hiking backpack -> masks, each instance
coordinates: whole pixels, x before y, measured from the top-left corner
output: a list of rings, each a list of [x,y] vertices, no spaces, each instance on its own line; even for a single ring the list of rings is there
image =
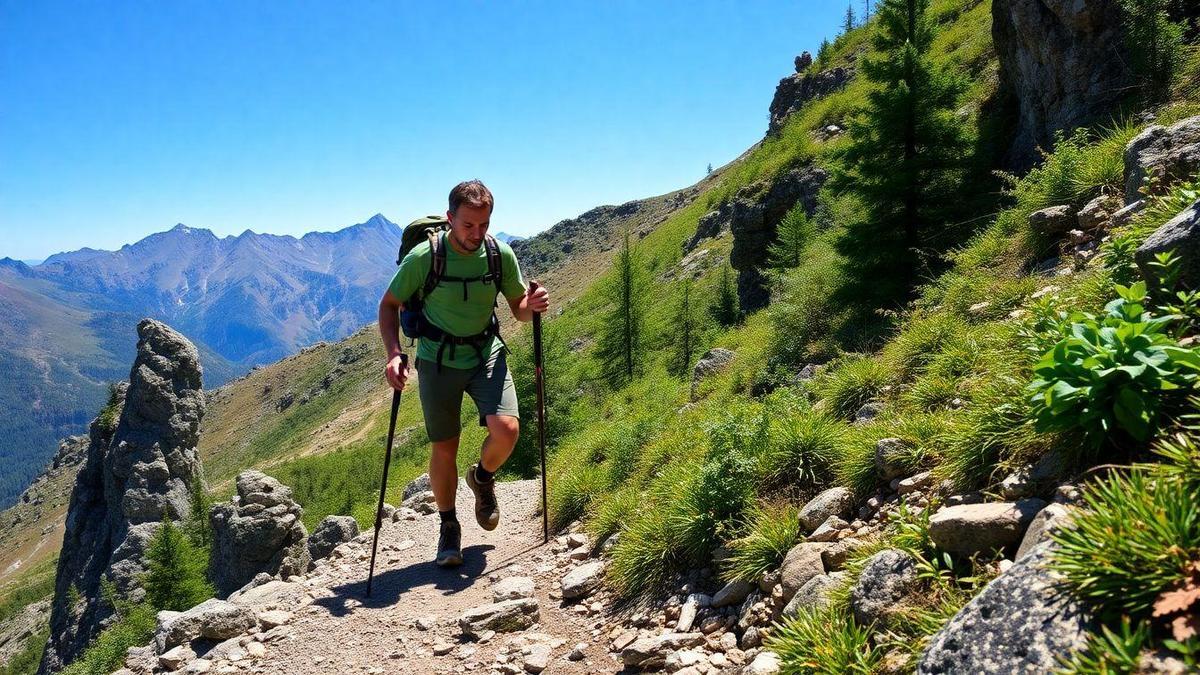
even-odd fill
[[[475,277],[459,277],[446,274],[446,246],[445,235],[451,226],[444,217],[432,215],[412,221],[403,231],[401,244],[396,262],[399,266],[406,255],[420,243],[428,241],[431,249],[431,265],[423,286],[409,298],[399,299],[405,304],[400,316],[403,334],[413,342],[423,337],[440,343],[437,361],[440,370],[444,350],[449,345],[452,359],[457,345],[470,345],[480,356],[481,365],[486,362],[480,344],[492,336],[499,337],[499,323],[494,310],[488,327],[482,332],[471,336],[451,335],[429,321],[424,312],[425,300],[441,282],[461,283],[464,302],[468,297],[468,283],[479,282],[492,285],[495,291],[494,306],[498,300],[502,277],[502,266],[499,247],[492,235],[486,235],[484,242],[488,270],[484,275]]]

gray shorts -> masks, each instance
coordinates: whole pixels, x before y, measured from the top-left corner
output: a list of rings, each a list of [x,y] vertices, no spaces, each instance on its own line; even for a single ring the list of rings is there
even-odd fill
[[[486,416],[495,414],[519,417],[517,396],[511,375],[507,367],[503,350],[482,368],[460,369],[443,365],[440,372],[436,363],[417,358],[418,388],[428,437],[432,443],[458,437],[461,432],[460,416],[464,392],[470,396],[479,410],[479,426],[486,426]]]

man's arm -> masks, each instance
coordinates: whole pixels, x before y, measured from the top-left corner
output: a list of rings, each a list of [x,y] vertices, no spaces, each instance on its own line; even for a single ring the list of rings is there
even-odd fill
[[[379,304],[378,315],[379,328],[387,356],[387,363],[385,367],[385,377],[390,385],[397,390],[403,390],[407,379],[407,370],[399,336],[400,328],[399,313],[403,308],[403,304],[388,290],[383,295]]]

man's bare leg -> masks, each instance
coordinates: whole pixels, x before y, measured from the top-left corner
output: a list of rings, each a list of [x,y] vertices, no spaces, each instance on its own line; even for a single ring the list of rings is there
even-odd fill
[[[448,511],[455,508],[455,500],[457,484],[457,469],[456,458],[460,437],[456,436],[450,439],[432,443],[432,449],[429,464],[429,473],[431,485],[439,511]]]
[[[505,463],[512,453],[519,434],[519,421],[516,417],[505,415],[488,415],[485,420],[487,425],[488,433],[483,442],[481,450],[481,464],[485,470],[494,473]]]
[[[492,530],[498,525],[500,514],[494,491],[494,472],[498,470],[512,453],[519,431],[519,422],[516,417],[505,415],[488,415],[485,420],[488,432],[481,449],[481,459],[478,465],[472,467],[467,471],[466,482],[475,495],[475,513],[478,524],[485,530]],[[486,473],[482,477],[476,473],[479,467]]]

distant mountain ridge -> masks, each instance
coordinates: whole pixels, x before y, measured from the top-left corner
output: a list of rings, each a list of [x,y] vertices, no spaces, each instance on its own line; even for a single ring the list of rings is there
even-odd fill
[[[503,232],[498,232],[493,236],[497,239],[503,242],[507,243],[511,243],[515,241],[521,241],[527,238],[521,236],[513,235]]]
[[[221,238],[206,229],[178,225],[112,251],[87,248],[52,255],[36,267],[10,258],[0,259],[0,366],[7,375],[0,383],[0,405],[10,413],[0,420],[0,508],[10,504],[53,454],[59,438],[81,432],[105,400],[108,382],[126,379],[133,354],[131,338],[138,320],[148,316],[165,322],[189,337],[200,349],[206,388],[218,386],[260,364],[272,363],[315,342],[341,339],[376,318],[378,297],[392,274],[402,229],[379,213],[366,221],[332,232],[313,232],[300,237],[247,232]]]

